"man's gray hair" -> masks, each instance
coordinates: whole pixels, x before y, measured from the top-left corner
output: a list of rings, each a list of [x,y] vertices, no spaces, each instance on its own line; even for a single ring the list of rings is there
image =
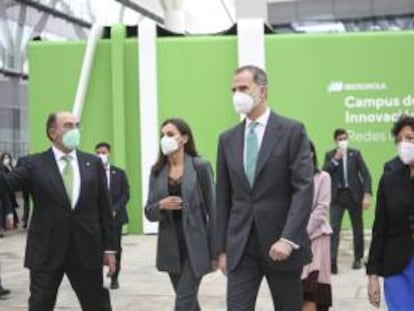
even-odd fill
[[[266,72],[262,69],[256,66],[252,65],[245,65],[236,69],[234,74],[238,74],[242,72],[247,71],[251,72],[253,75],[253,79],[254,81],[257,85],[266,86],[268,85],[268,81]]]

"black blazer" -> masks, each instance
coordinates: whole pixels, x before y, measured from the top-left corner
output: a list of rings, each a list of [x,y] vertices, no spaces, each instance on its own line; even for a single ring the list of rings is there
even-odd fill
[[[113,209],[116,213],[115,220],[117,224],[122,225],[128,223],[128,216],[126,206],[128,202],[130,197],[129,190],[129,185],[127,177],[125,171],[117,167],[111,165],[109,168],[110,178],[110,191]]]
[[[408,167],[404,166],[382,176],[379,186],[377,194],[375,217],[372,233],[372,238],[367,266],[367,274],[376,274],[384,277],[402,272],[412,258],[414,250],[414,182],[410,175],[410,171]]]
[[[185,160],[181,189],[184,206],[182,210],[182,224],[188,252],[188,257],[194,273],[196,277],[200,277],[205,274],[211,271],[211,266],[213,242],[212,238],[213,234],[213,226],[215,202],[214,182],[210,163],[204,160],[186,155]],[[168,196],[168,165],[167,163],[158,174],[152,172],[150,178],[148,199],[145,208],[145,215],[149,221],[159,221],[156,267],[161,271],[166,271],[172,273],[181,273],[181,267],[178,241],[174,219],[171,211],[163,211],[159,209],[159,201]]]
[[[404,164],[398,156],[395,157],[388,161],[384,164],[383,172],[386,173],[393,171],[395,169],[396,169],[400,168],[404,166]]]
[[[256,228],[259,243],[263,253],[270,267],[276,270],[295,270],[310,262],[311,256],[309,238],[306,229],[312,208],[313,186],[313,166],[310,154],[309,142],[303,125],[297,122],[277,115],[271,111],[264,134],[256,165],[255,181],[252,189],[245,174],[243,161],[244,153],[245,121],[222,134],[219,140],[217,160],[217,216],[216,245],[215,254],[226,253],[227,257],[227,267],[229,271],[234,270],[241,258],[250,233],[253,222]],[[285,238],[297,244],[301,247],[293,252],[287,260],[280,262],[274,262],[268,255],[271,245],[281,238]]]
[[[359,150],[350,148],[347,148],[347,157],[348,185],[355,202],[361,203],[363,198],[364,193],[372,194],[371,183],[371,176],[367,166]],[[336,148],[326,153],[325,158],[325,162],[323,168],[326,171],[331,175],[332,183],[332,202],[334,202],[340,188],[345,185],[342,185],[343,167],[342,160],[338,161],[338,166],[332,160],[336,152]]]
[[[77,252],[84,269],[102,269],[103,250],[115,250],[114,241],[114,232],[112,210],[104,172],[101,162],[96,156],[77,151],[77,155],[81,182],[79,200],[73,210],[70,201],[66,193],[61,175],[52,150],[50,149],[45,152],[30,156],[22,165],[9,174],[0,173],[0,192],[25,190],[29,191],[32,197],[34,206],[31,222],[28,232],[26,249],[25,266],[31,269],[39,271],[50,271],[59,268],[63,265],[68,252]],[[70,249],[69,245],[75,245],[76,249]]]

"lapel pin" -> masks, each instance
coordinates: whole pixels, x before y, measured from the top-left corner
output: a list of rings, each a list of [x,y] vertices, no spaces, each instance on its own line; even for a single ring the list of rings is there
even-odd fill
[[[88,166],[90,166],[90,162],[86,162],[86,166],[90,167]]]

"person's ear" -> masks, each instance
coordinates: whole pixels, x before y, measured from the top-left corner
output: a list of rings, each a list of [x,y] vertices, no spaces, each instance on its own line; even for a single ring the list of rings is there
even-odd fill
[[[183,144],[186,144],[188,141],[188,135],[184,135],[182,136],[183,138]]]

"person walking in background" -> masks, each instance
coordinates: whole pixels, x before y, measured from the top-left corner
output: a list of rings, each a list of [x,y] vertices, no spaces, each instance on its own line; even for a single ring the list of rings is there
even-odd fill
[[[168,119],[162,123],[161,128],[160,152],[157,160],[152,169],[150,177],[148,199],[145,208],[145,214],[148,220],[159,222],[159,227],[156,266],[159,270],[168,272],[176,294],[174,311],[193,311],[200,310],[198,299],[198,289],[203,276],[211,271],[216,266],[212,256],[213,228],[215,201],[214,183],[210,163],[198,157],[192,132],[188,124],[183,119]]]
[[[258,67],[249,65],[238,68],[234,73],[232,82],[233,102],[236,112],[246,114],[246,118],[234,127],[221,134],[219,138],[217,160],[217,205],[215,253],[219,262],[219,268],[228,275],[227,290],[227,311],[254,310],[259,287],[263,278],[266,277],[276,310],[300,311],[303,303],[303,293],[301,283],[302,268],[311,261],[310,242],[306,230],[312,206],[313,184],[313,168],[308,139],[303,125],[298,122],[273,113],[267,103],[267,93],[268,85],[266,73]]]
[[[371,200],[371,176],[360,151],[356,149],[348,147],[348,135],[345,129],[336,129],[333,136],[336,146],[336,148],[326,153],[323,169],[330,174],[332,182],[332,202],[330,212],[330,220],[333,231],[331,243],[331,270],[333,274],[338,273],[337,262],[338,251],[342,221],[345,210],[349,213],[352,225],[354,249],[354,260],[352,264],[352,269],[360,269],[362,266],[362,261],[364,253],[363,217],[362,213],[363,209],[369,208]]]
[[[314,192],[312,210],[309,222],[307,227],[307,231],[311,241],[311,246],[313,257],[312,262],[308,265],[304,267],[302,274],[302,280],[304,295],[303,311],[328,311],[332,303],[331,275],[330,266],[331,259],[330,252],[330,237],[332,230],[329,221],[329,211],[331,200],[331,179],[328,173],[318,169],[318,164],[316,151],[313,142],[310,142],[311,153],[313,161],[314,171]]]
[[[0,173],[0,193],[24,190],[29,191],[34,203],[33,214],[27,236],[25,265],[30,271],[30,288],[29,311],[50,311],[54,309],[58,290],[64,274],[68,277],[84,311],[111,311],[109,292],[103,287],[103,277],[102,264],[108,265],[110,276],[115,272],[115,254],[113,217],[109,194],[101,161],[94,155],[81,152],[78,148],[80,141],[79,122],[77,117],[68,111],[49,114],[46,126],[46,132],[52,146],[46,151],[33,155],[20,167],[9,173]]]
[[[130,198],[129,189],[129,183],[125,171],[111,164],[111,147],[109,143],[101,142],[96,145],[95,150],[96,154],[101,160],[103,164],[111,197],[113,212],[115,223],[115,238],[117,255],[116,256],[116,269],[114,274],[112,275],[111,280],[110,289],[119,289],[119,281],[118,279],[121,267],[122,247],[121,243],[123,226],[128,223],[128,215],[126,206]]]
[[[23,224],[23,228],[27,228],[28,226],[30,215],[30,196],[28,191],[23,190],[22,192],[23,202],[23,215],[22,220]],[[20,167],[28,158],[28,156],[22,156],[24,157],[19,157],[16,163],[16,168]]]
[[[9,210],[13,213],[14,225],[12,227],[17,228],[19,222],[19,218],[17,214],[16,208],[18,208],[19,207],[17,203],[16,196],[14,191],[10,191],[5,195],[3,203],[3,204],[8,206],[4,207]],[[12,161],[12,157],[10,153],[6,152],[5,152],[1,154],[0,159],[0,171],[6,173],[6,174],[11,173],[14,169],[14,167]]]
[[[379,278],[384,276],[384,292],[387,305],[389,311],[403,311],[414,310],[414,177],[414,117],[402,115],[395,123],[391,131],[397,145],[399,157],[404,165],[382,175],[378,189],[374,222],[372,230],[372,238],[366,270],[368,277],[368,298],[372,305],[379,307],[381,299]]]

